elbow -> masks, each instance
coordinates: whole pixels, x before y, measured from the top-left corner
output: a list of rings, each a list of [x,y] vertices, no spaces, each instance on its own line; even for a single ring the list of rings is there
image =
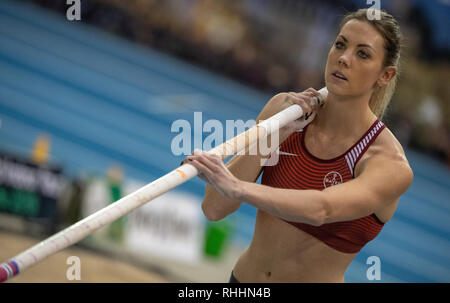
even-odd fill
[[[321,198],[317,204],[318,208],[311,220],[311,225],[316,226],[320,226],[327,223],[330,223],[331,219],[331,204],[328,202],[326,194],[323,192],[321,192],[322,197]]]
[[[221,220],[225,216],[219,216],[221,215],[218,210],[218,205],[212,201],[217,201],[218,197],[216,196],[214,191],[211,191],[211,187],[207,186],[204,199],[203,200],[201,205],[202,211],[204,215],[208,221],[217,221]]]
[[[218,221],[223,219],[227,216],[235,211],[240,207],[241,203],[240,201],[236,201],[226,198],[218,193],[218,192],[214,190],[208,185],[206,189],[206,193],[201,205],[202,210],[207,220],[212,221]]]
[[[223,219],[225,217],[221,216],[217,215],[218,214],[204,212],[204,214],[207,220],[210,221],[219,221]]]
[[[221,220],[226,216],[224,216],[221,214],[220,214],[211,207],[206,207],[205,203],[202,204],[202,209],[203,213],[208,221],[217,221]]]

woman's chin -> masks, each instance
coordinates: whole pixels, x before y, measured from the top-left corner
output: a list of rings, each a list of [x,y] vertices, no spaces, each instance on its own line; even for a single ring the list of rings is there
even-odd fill
[[[339,84],[334,83],[331,81],[326,81],[326,86],[329,94],[331,94],[337,96],[344,96],[349,94],[348,89]]]

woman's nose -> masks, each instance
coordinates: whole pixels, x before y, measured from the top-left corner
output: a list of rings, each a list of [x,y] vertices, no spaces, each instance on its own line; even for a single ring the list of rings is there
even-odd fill
[[[348,56],[350,56],[346,53],[345,53],[341,55],[338,60],[339,65],[346,65],[344,66],[348,67],[350,63],[350,60]]]

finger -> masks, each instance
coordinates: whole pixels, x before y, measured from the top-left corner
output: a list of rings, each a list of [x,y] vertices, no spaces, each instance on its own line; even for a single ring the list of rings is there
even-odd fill
[[[221,164],[213,162],[215,160],[211,160],[207,157],[206,153],[201,154],[203,155],[193,156],[192,157],[193,159],[199,162],[203,165],[207,167],[210,171],[214,173],[218,171],[219,169],[219,165]]]
[[[293,104],[299,104],[305,114],[307,113],[311,113],[313,111],[313,107],[311,105],[308,97],[303,96],[302,98],[293,98],[290,100],[292,103]]]
[[[302,100],[306,101],[306,103],[310,105],[312,111],[317,110],[318,110],[321,96],[319,92],[318,92],[312,88],[310,88],[301,93],[298,93],[296,94],[297,98]]]
[[[318,91],[313,88],[309,87],[311,88],[309,88],[305,91],[313,93],[315,96],[319,96],[320,94]]]
[[[295,98],[306,99],[311,98],[315,96],[313,92],[309,91],[299,92],[301,93],[291,92],[287,94]]]
[[[198,151],[202,151],[198,149],[194,149],[194,150],[191,154],[181,161],[180,166],[184,164],[189,163],[188,160],[189,156],[193,156],[194,154],[200,152]]]
[[[220,165],[222,163],[223,163],[221,158],[217,155],[213,154],[209,154],[208,152],[204,152],[203,155],[204,156],[213,163]]]
[[[221,157],[215,154],[211,154],[206,151],[201,150],[199,149],[195,149],[193,153],[194,155],[199,156],[206,157],[210,162],[214,164],[219,165],[223,164]],[[211,163],[203,163],[208,165]]]
[[[206,152],[202,151],[204,150],[198,149],[194,149],[193,153],[191,154],[197,156],[197,155],[201,155]]]
[[[312,112],[310,113],[306,113],[304,117],[304,121],[305,119],[306,121],[311,117],[313,113]]]
[[[195,149],[191,154],[191,156],[186,157],[181,163],[180,165],[188,163],[193,165],[192,158],[193,153],[194,155]],[[211,183],[209,179],[196,167],[200,172],[199,173],[197,176],[204,181],[208,183]]]
[[[189,164],[193,165],[197,170],[207,178],[210,180],[213,175],[212,171],[206,166],[200,162],[195,159],[192,159],[192,158],[188,160],[189,162]]]
[[[321,94],[316,90],[312,88],[309,88],[307,91],[311,93],[312,93],[313,96],[319,99],[321,98]]]
[[[313,100],[318,98],[311,92],[307,92],[305,93],[301,93],[297,98],[293,98],[293,99],[289,101],[294,104],[299,104],[299,106],[303,102],[308,106],[311,108],[304,108],[304,110],[309,112],[310,111],[315,109],[315,105],[319,102],[314,102]]]
[[[188,156],[182,160],[180,164],[180,166],[184,164],[190,163],[188,160],[190,156]]]
[[[316,90],[312,88],[308,88],[306,91],[310,93],[311,95],[312,93],[312,97],[321,98],[321,94]]]
[[[289,104],[294,105],[292,104],[297,104],[301,106],[304,112],[308,112],[312,110],[312,109],[310,105],[311,105],[310,99],[313,98],[313,95],[302,93],[300,93],[302,94],[297,96],[289,95],[287,100],[285,101]]]
[[[310,91],[317,99],[315,100],[313,99],[310,100],[315,102],[311,102],[315,110],[317,110],[319,107],[324,105],[323,101],[323,99],[321,103],[322,96],[318,91],[312,88],[309,88],[308,91]]]
[[[215,155],[210,154],[207,152],[200,149],[194,149],[193,153],[192,154],[193,156],[206,157],[211,160],[213,160],[214,159],[210,156],[213,156],[214,158]],[[216,161],[210,161],[214,163]],[[198,160],[197,157],[196,159]]]

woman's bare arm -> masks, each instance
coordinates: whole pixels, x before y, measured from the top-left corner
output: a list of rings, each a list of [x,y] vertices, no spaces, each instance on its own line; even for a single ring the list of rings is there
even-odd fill
[[[310,105],[310,98],[321,95],[315,90],[310,88],[302,93],[280,93],[271,98],[264,107],[256,119],[256,123],[269,118],[277,113],[293,104],[297,104],[301,106],[304,112],[310,115],[313,110],[319,109]],[[202,210],[208,220],[214,221],[221,220],[238,209],[241,205],[242,201],[238,200],[233,200],[218,192],[215,187],[208,184],[206,187],[205,196],[202,203]],[[262,155],[258,149],[257,155],[235,155],[226,166],[231,173],[238,179],[244,181],[254,183],[258,178],[262,170],[261,160],[264,164],[264,158],[268,159],[268,155]],[[299,122],[297,121],[291,123],[279,130],[278,137],[278,145],[285,140],[294,130],[298,128]],[[267,139],[267,142],[272,142],[270,134]],[[273,152],[278,146],[275,146],[270,148]]]
[[[207,219],[211,221],[218,221],[237,210],[241,205],[242,201],[234,200],[224,196],[220,193],[211,185],[207,184],[204,198],[202,202],[202,209]],[[241,155],[235,156],[226,165],[229,170],[236,178],[250,182],[255,182],[261,173],[262,167],[260,164],[261,157],[256,155],[252,156],[248,155]]]
[[[204,198],[202,204],[202,209],[207,219],[213,221],[220,220],[237,210],[241,205],[242,201],[237,200],[233,200],[221,194],[212,185],[207,184]],[[226,166],[229,170],[237,179],[249,182],[255,182],[258,178],[262,170],[261,161],[265,157],[258,152],[256,155],[236,155],[228,162]],[[264,120],[275,114],[278,107],[279,103],[283,102],[287,95],[287,93],[281,93],[274,96],[266,105],[257,117],[256,122],[258,124],[260,120]],[[270,135],[268,138],[268,142],[270,142]],[[285,139],[281,138],[280,143]]]
[[[269,118],[285,108],[293,104],[299,104],[305,113],[311,114],[313,110],[318,108],[310,106],[310,98],[319,96],[321,94],[311,88],[301,93],[280,93],[271,98],[267,103],[256,119],[256,123]],[[212,185],[208,184],[205,191],[205,195],[202,204],[202,209],[207,219],[213,221],[221,220],[222,219],[239,208],[243,201],[231,199],[222,194]],[[248,182],[254,182],[258,179],[263,167],[260,163],[269,157],[269,155],[262,155],[258,149],[257,155],[236,155],[228,162],[226,166],[233,176],[237,179]],[[279,144],[285,140],[294,130],[298,128],[298,121],[289,124],[280,130],[278,134],[279,138]],[[270,134],[267,139],[267,142],[271,142]],[[270,149],[274,150],[279,146],[275,146]]]
[[[329,187],[323,190],[303,190],[276,188],[237,179],[224,166],[219,157],[202,152],[192,157],[192,164],[198,168],[209,180],[217,188],[232,201],[243,201],[273,215],[288,221],[305,223],[317,226],[327,223],[347,221],[367,216],[396,201],[405,192],[412,182],[413,174],[403,154],[387,151],[383,151],[366,159],[360,174],[353,180]],[[222,200],[224,204],[229,200]]]
[[[250,204],[273,215],[289,221],[305,223],[317,226],[328,223],[347,221],[365,217],[394,202],[407,190],[413,180],[413,173],[404,157],[400,154],[384,153],[370,158],[359,176],[352,180],[344,183],[329,187],[321,191],[317,190],[303,190],[274,188],[263,185],[246,182],[240,182],[237,189],[231,193]]]

